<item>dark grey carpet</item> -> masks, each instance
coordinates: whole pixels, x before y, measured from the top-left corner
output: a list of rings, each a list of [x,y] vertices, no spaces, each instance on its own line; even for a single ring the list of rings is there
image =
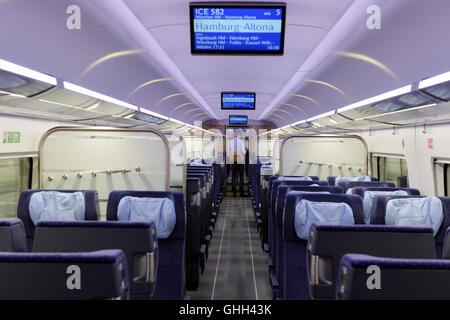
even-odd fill
[[[194,300],[256,300],[271,299],[271,291],[268,278],[268,269],[266,263],[267,254],[262,249],[251,204],[250,198],[235,198],[225,197],[220,207],[219,219],[216,226],[209,250],[209,258],[206,265],[206,269],[200,280],[200,286],[197,291],[188,291],[187,294]]]

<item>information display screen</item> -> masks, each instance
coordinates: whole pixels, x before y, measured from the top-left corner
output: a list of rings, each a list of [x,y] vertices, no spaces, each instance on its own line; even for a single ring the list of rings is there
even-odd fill
[[[221,110],[255,110],[256,95],[255,93],[245,92],[221,92]]]
[[[265,55],[270,54],[279,55],[283,54],[284,48],[284,37],[286,6],[285,4],[254,4],[238,5],[230,3],[217,3],[213,4],[209,3],[190,3],[191,31],[191,50],[192,54],[260,54]]]
[[[229,125],[247,125],[248,123],[248,118],[247,116],[237,115],[230,115],[229,118]]]

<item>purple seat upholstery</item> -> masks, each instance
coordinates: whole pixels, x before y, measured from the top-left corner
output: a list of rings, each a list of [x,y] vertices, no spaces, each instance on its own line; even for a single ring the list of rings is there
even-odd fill
[[[286,199],[283,217],[282,239],[279,254],[278,268],[279,294],[281,299],[310,299],[307,278],[306,261],[307,251],[306,253],[307,241],[298,238],[294,226],[296,206],[301,200],[307,200],[317,202],[324,202],[345,203],[349,205],[352,210],[355,224],[364,224],[363,205],[361,197],[354,195],[330,194],[312,194],[298,193],[294,191],[287,194]]]
[[[19,199],[18,206],[18,218],[21,219],[24,225],[26,237],[26,245],[27,251],[31,251],[32,248],[35,226],[30,217],[29,207],[29,203],[33,194],[38,192],[45,191],[54,191],[66,193],[70,193],[79,192],[83,193],[85,200],[85,220],[98,220],[99,213],[98,196],[98,192],[94,190],[41,190],[37,189],[35,190],[27,190],[22,192]]]
[[[117,221],[117,211],[120,200],[125,196],[138,197],[163,198],[167,198],[173,201],[175,207],[176,219],[175,227],[171,235],[166,239],[159,239],[158,262],[157,277],[155,285],[155,290],[153,294],[153,299],[158,300],[173,299],[184,299],[183,287],[184,285],[184,270],[185,248],[186,226],[186,217],[184,201],[184,194],[179,192],[136,191],[112,191],[109,196],[107,207],[107,219],[111,221]]]

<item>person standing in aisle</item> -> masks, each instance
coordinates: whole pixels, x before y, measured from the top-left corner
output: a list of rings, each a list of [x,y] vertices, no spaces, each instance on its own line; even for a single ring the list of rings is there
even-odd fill
[[[232,139],[228,141],[227,151],[228,159],[227,159],[230,164],[232,176],[232,184],[233,196],[236,197],[236,173],[240,174],[239,175],[239,186],[240,196],[243,197],[245,196],[244,189],[244,181],[245,159],[245,155],[246,151],[244,143],[237,132],[235,132]]]

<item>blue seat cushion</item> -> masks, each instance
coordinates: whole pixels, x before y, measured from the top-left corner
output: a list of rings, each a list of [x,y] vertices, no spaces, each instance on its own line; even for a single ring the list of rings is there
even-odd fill
[[[355,223],[352,209],[347,203],[329,202],[318,202],[302,199],[297,203],[295,210],[294,226],[297,236],[301,239],[308,240],[310,228],[312,224],[324,223],[338,225],[352,225]]]
[[[175,228],[176,220],[176,215],[173,201],[167,198],[136,197],[126,196],[120,200],[118,207],[117,216],[119,221],[151,221],[155,223],[156,227],[157,237],[160,239],[165,239],[169,237]]]
[[[409,226],[427,226],[432,228],[435,236],[439,230],[443,221],[444,215],[442,203],[440,199],[436,197],[426,197],[422,198],[401,198],[389,200],[386,207],[385,221],[386,225]]]
[[[79,221],[85,219],[85,199],[82,192],[77,192],[69,193],[53,191],[42,191],[32,194],[29,203],[29,212],[30,218],[35,226],[38,221],[45,220],[70,221]]]
[[[368,176],[355,176],[357,177],[351,176],[339,176],[341,177],[336,177],[335,182],[335,186],[338,186],[340,182],[371,182],[371,178]]]
[[[366,191],[364,194],[363,203],[364,215],[364,219],[366,224],[370,224],[371,214],[374,200],[374,196],[379,195],[408,195],[408,192],[407,192],[403,190],[398,190],[394,191]]]

